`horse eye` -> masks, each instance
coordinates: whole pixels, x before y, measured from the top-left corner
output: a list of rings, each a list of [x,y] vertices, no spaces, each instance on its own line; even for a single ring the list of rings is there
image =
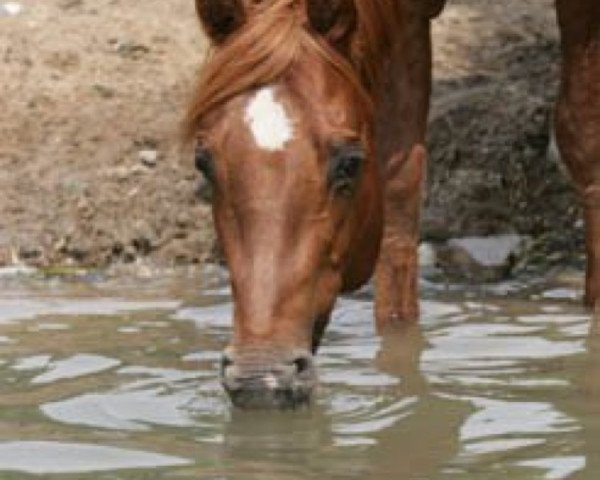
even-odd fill
[[[329,165],[328,180],[328,185],[329,189],[339,194],[346,196],[351,196],[356,185],[356,181],[359,177],[366,157],[364,150],[359,144],[346,144],[337,146],[332,149]]]
[[[211,152],[203,146],[199,145],[196,149],[195,156],[195,165],[197,169],[202,173],[208,182],[214,183],[215,179],[215,176],[213,160]]]

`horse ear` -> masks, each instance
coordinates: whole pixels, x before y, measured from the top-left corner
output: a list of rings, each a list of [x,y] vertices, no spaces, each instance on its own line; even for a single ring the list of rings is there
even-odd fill
[[[309,20],[310,26],[318,33],[324,37],[332,44],[337,47],[347,47],[347,43],[350,36],[355,30],[357,26],[357,13],[355,0],[306,0],[307,15]]]
[[[239,28],[245,22],[246,14],[242,0],[196,0],[196,10],[206,32],[213,42],[217,43],[221,43]]]

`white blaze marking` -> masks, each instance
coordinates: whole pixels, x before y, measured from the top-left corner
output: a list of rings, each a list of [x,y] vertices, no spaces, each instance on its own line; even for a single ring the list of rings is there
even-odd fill
[[[252,99],[247,106],[245,119],[249,126],[257,145],[263,149],[273,151],[282,150],[286,143],[293,138],[293,127],[290,119],[287,114],[283,105],[275,99],[273,88],[267,87],[260,90]]]

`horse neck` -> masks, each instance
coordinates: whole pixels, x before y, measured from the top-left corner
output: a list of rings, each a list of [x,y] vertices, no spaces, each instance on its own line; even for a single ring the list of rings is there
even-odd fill
[[[407,2],[396,0],[357,0],[357,7],[359,18],[359,26],[353,49],[354,62],[361,74],[366,85],[371,89],[375,88],[381,81],[381,77],[385,75],[385,71],[390,62],[394,59],[394,52],[404,29],[408,14],[406,7]]]

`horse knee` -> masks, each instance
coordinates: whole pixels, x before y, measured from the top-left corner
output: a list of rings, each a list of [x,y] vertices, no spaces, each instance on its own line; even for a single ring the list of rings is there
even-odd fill
[[[577,188],[582,192],[592,186],[600,185],[600,87],[596,94],[589,97],[578,92],[570,92],[563,89],[558,100],[555,117],[555,133],[561,159],[568,169]],[[590,91],[581,84],[581,91]],[[600,61],[597,78],[600,80]]]

